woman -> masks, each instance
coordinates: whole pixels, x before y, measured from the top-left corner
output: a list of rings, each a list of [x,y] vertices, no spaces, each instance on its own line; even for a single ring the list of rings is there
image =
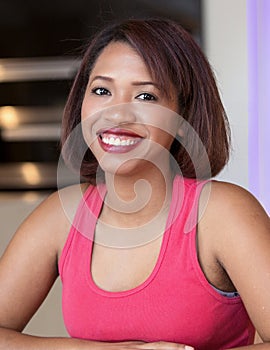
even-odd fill
[[[270,349],[270,225],[268,216],[254,198],[244,190],[234,185],[209,180],[223,168],[228,158],[229,147],[227,121],[209,65],[193,39],[178,25],[170,21],[151,19],[147,20],[131,20],[106,28],[92,40],[85,54],[65,108],[62,140],[64,158],[88,181],[84,184],[72,186],[50,196],[21,226],[1,260],[0,269],[1,292],[0,305],[0,348],[7,349],[217,349],[259,348]],[[63,283],[63,310],[65,323],[72,339],[30,337],[20,333],[46,296],[59,273]],[[265,344],[253,345],[255,326]]]

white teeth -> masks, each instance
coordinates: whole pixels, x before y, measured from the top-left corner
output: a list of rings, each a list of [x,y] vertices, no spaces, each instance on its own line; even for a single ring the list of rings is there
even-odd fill
[[[116,138],[115,142],[115,146],[116,144],[117,146],[120,145],[121,141],[120,142],[120,138]]]
[[[116,140],[112,137],[110,137],[109,142],[109,144],[113,145],[113,144],[117,143],[115,142]]]
[[[127,146],[135,144],[135,143],[139,141],[137,140],[132,139],[122,140],[118,137],[111,137],[113,136],[108,137],[104,136],[102,139],[103,143],[110,145],[117,146]]]

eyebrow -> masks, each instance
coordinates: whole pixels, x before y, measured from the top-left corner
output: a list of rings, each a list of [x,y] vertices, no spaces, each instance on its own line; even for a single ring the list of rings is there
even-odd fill
[[[98,75],[96,76],[92,79],[90,83],[92,83],[96,80],[102,80],[109,81],[113,81],[113,79],[111,77]]]
[[[139,86],[152,85],[159,89],[160,89],[160,87],[157,83],[150,81],[135,81],[131,83],[133,84],[131,85],[135,86]],[[91,80],[90,84],[91,84],[96,80],[102,80],[106,81],[113,82],[114,79],[110,77],[106,76],[98,75]]]
[[[148,85],[152,85],[159,89],[160,89],[160,87],[157,83],[150,81],[136,81],[131,83],[133,84],[131,85],[136,86],[141,86]]]

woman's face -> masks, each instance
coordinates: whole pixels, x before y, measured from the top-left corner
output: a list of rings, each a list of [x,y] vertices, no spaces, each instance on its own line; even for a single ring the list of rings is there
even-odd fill
[[[161,156],[168,161],[170,148],[179,126],[177,94],[173,88],[165,94],[159,89],[159,82],[153,80],[143,60],[133,48],[124,42],[112,42],[102,51],[95,64],[90,75],[81,110],[83,133],[87,143],[96,157],[104,171],[115,172],[136,171],[140,169],[140,164],[155,163]],[[142,162],[146,159],[150,162]]]

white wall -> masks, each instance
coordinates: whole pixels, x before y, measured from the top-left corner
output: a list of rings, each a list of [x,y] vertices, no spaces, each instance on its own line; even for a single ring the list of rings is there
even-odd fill
[[[215,72],[222,99],[231,125],[233,150],[230,162],[224,171],[220,174],[219,178],[238,184],[246,188],[248,187],[248,62],[247,35],[246,0],[203,0],[203,20],[204,50]]]

